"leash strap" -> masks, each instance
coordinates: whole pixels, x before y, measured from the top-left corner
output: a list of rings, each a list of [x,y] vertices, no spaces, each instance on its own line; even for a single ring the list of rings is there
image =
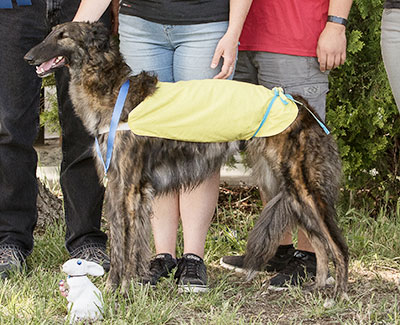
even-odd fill
[[[276,99],[279,97],[283,104],[286,105],[288,104],[287,98],[291,97],[284,95],[281,88],[274,87],[273,89],[274,93],[274,97],[271,100],[269,104],[261,122],[258,128],[251,138],[254,138],[260,130],[264,124],[267,118]]]
[[[108,181],[107,174],[110,164],[113,151],[115,136],[117,128],[124,105],[129,88],[129,79],[121,86],[114,108],[110,124],[110,128],[107,143],[106,156],[106,160],[104,161],[101,151],[99,143],[97,137],[95,139],[96,150],[99,157],[103,165],[104,169],[104,174],[103,183],[106,188]]]
[[[293,98],[291,95],[287,95],[287,97],[296,103],[299,104],[305,108],[314,118],[325,132],[328,136],[330,133],[330,132],[326,126],[311,110],[305,105],[301,102],[298,101],[294,99]]]

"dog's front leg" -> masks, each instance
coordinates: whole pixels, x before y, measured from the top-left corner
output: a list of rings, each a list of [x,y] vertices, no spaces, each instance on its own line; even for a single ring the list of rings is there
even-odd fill
[[[136,279],[140,280],[149,271],[150,247],[150,224],[152,196],[152,192],[151,187],[144,185],[140,186],[136,184],[132,184],[125,188],[125,192],[123,195],[124,201],[123,203],[124,209],[120,212],[125,214],[121,216],[125,220],[124,225],[124,231],[125,237],[124,250],[125,254],[124,259],[125,262],[121,276],[121,289],[123,292],[129,289],[130,283],[132,279]]]
[[[118,188],[115,184],[111,183],[108,187],[105,194],[106,208],[106,215],[108,216],[108,220],[110,232],[110,251],[111,265],[109,275],[107,281],[107,289],[115,290],[120,283],[123,274],[125,261],[124,246],[125,248],[125,234],[123,230],[125,229],[125,221],[123,217],[123,211],[121,211],[122,203],[121,197]]]

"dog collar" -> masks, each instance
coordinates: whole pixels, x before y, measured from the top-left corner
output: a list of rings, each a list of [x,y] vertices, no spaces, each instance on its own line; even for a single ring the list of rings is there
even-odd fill
[[[99,143],[97,137],[95,139],[96,150],[100,160],[102,163],[104,168],[104,172],[103,183],[106,188],[108,182],[107,173],[110,165],[114,144],[115,136],[117,128],[124,105],[129,88],[129,78],[121,87],[115,104],[110,124],[106,150],[106,160],[104,161],[101,151]]]
[[[67,278],[82,277],[86,276],[86,274],[83,274],[79,275],[68,275]]]

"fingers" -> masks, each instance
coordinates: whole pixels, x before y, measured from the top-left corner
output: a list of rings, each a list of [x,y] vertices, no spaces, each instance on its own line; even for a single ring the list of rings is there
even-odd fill
[[[233,72],[234,71],[234,67],[232,64],[228,64],[230,63],[224,61],[224,63],[221,69],[220,73],[213,77],[215,78],[212,79],[225,79],[229,77]]]
[[[236,51],[234,54],[230,53],[225,54],[220,56],[218,59],[218,62],[222,56],[223,62],[223,64],[220,72],[215,76],[214,75],[214,79],[225,79],[232,75],[234,71],[236,55]],[[213,60],[211,67],[212,68],[214,68],[218,65],[213,66],[214,61]]]
[[[235,64],[237,52],[237,42],[231,40],[228,36],[224,36],[219,42],[213,56],[211,64],[211,68],[214,69],[216,68],[221,60],[222,58],[223,62],[222,67],[220,72],[213,79],[225,79],[232,75],[234,71]]]
[[[333,54],[320,54],[318,57],[318,61],[320,65],[320,70],[323,72],[329,70],[331,70],[338,67],[344,63],[346,59],[346,54],[344,51],[343,53]]]

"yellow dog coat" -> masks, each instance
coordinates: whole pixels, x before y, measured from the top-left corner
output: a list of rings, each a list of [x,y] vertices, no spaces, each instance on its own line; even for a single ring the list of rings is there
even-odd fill
[[[268,89],[264,87],[243,82],[224,80],[208,79],[206,80],[182,81],[174,83],[158,82],[156,92],[148,97],[129,114],[128,123],[130,129],[138,135],[194,142],[228,142],[238,140],[248,140],[254,136],[261,137],[273,136],[285,130],[296,119],[298,112],[297,105],[285,96],[281,88]]]

